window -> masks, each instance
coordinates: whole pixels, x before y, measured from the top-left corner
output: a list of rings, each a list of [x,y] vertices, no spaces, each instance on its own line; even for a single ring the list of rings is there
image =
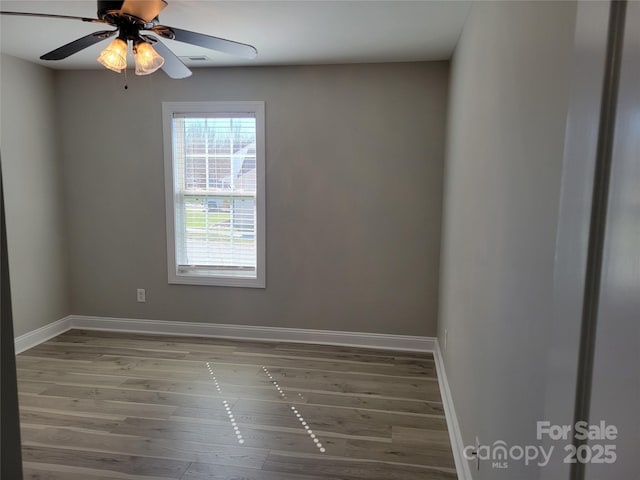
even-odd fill
[[[251,287],[265,287],[265,215],[264,102],[163,102],[167,228],[169,283]]]

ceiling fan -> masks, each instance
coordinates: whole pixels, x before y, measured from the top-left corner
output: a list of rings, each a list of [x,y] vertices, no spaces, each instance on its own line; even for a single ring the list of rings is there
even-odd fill
[[[167,0],[97,0],[97,18],[38,13],[0,11],[1,15],[6,15],[71,19],[94,23],[105,24],[115,27],[115,30],[97,31],[71,42],[41,56],[42,60],[61,60],[101,41],[118,34],[108,47],[102,51],[97,61],[107,68],[119,73],[126,68],[126,59],[129,43],[131,43],[134,56],[137,75],[146,75],[162,68],[169,77],[176,79],[185,78],[191,75],[190,69],[164,44],[155,36],[151,32],[164,39],[169,39],[247,58],[255,58],[257,51],[253,46],[225,39],[158,24],[158,15],[167,5]]]

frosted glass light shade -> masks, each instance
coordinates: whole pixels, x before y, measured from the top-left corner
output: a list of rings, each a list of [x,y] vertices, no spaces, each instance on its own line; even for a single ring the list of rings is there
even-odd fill
[[[126,67],[127,43],[119,38],[114,39],[108,47],[102,51],[96,60],[106,68],[119,73]]]
[[[135,52],[134,56],[135,60],[135,75],[148,75],[158,70],[164,63],[163,57],[158,54],[148,42],[140,42],[135,47]]]

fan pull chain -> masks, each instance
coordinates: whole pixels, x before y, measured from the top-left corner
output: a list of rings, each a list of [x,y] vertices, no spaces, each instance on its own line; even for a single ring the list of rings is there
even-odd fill
[[[127,74],[127,70],[128,69],[124,68],[124,89],[127,90],[128,88]]]

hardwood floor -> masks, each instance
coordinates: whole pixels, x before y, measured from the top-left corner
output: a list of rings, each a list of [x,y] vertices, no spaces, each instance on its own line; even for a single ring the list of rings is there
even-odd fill
[[[456,475],[432,355],[313,345],[248,342],[192,337],[178,337],[72,330],[18,355],[17,360],[25,479],[55,480],[158,479],[191,480],[452,480]]]

